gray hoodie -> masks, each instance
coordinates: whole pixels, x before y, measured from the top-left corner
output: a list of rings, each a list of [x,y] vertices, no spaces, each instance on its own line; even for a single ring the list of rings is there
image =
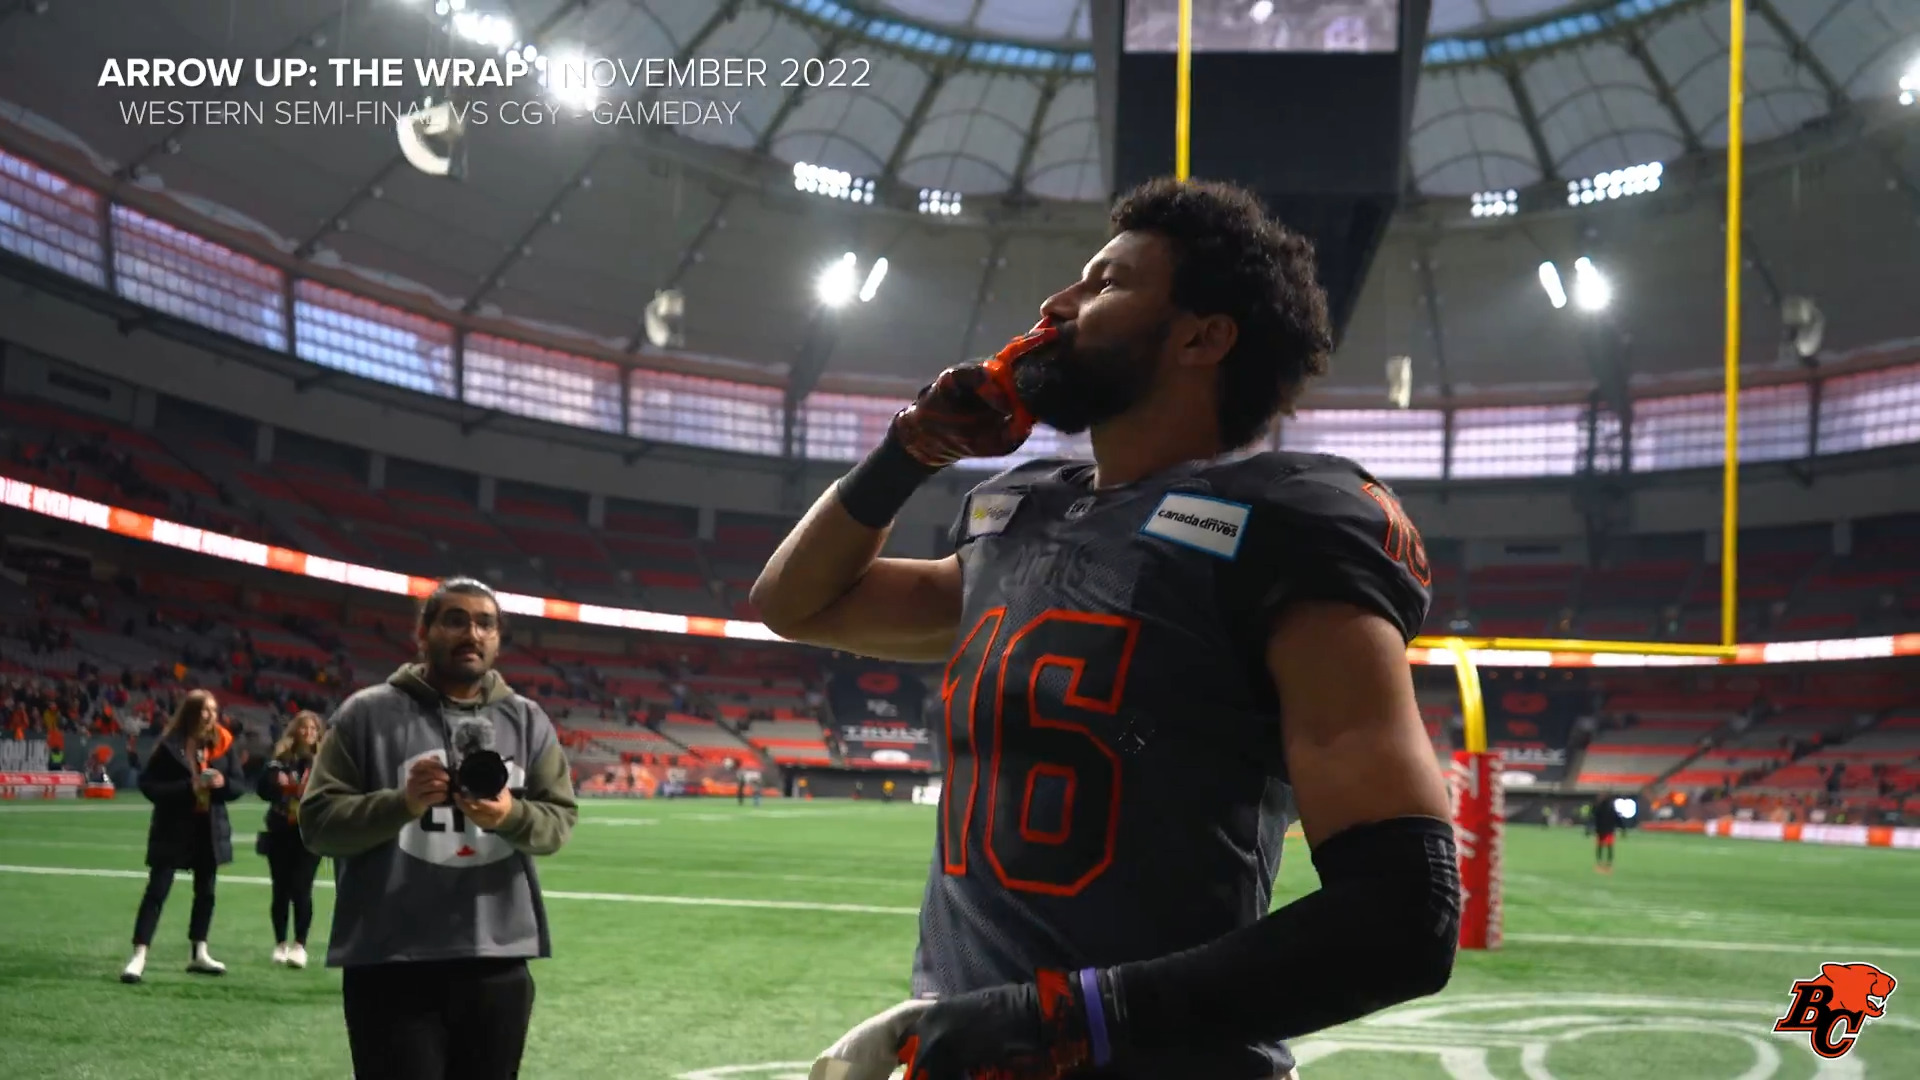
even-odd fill
[[[363,689],[344,702],[329,724],[299,809],[300,836],[312,851],[335,858],[336,895],[327,964],[335,967],[479,957],[548,957],[552,947],[532,856],[554,853],[566,842],[577,816],[568,763],[550,719],[537,704],[514,693],[497,672],[488,673],[479,702],[465,705],[446,698],[422,679],[423,665],[404,665],[383,685]],[[489,832],[468,821],[451,805],[435,807],[417,819],[408,812],[403,792],[413,762],[430,757],[447,765],[452,726],[458,719],[478,714],[494,721],[495,747],[508,763],[513,806],[499,829]]]

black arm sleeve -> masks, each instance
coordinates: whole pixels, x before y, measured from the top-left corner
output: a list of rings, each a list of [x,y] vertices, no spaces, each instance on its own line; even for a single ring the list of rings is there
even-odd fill
[[[1312,854],[1323,887],[1254,923],[1192,950],[1109,969],[1103,983],[1120,1044],[1143,1050],[1165,1050],[1299,1037],[1441,989],[1449,979],[1459,935],[1460,893],[1455,841],[1450,823],[1427,817],[1405,817],[1351,828],[1323,842]]]

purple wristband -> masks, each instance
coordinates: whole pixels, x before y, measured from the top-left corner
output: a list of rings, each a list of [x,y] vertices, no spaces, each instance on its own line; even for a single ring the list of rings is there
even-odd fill
[[[1097,968],[1085,968],[1078,973],[1084,1000],[1093,1061],[1096,1066],[1105,1066],[1110,1062],[1111,1050],[1104,1015]]]

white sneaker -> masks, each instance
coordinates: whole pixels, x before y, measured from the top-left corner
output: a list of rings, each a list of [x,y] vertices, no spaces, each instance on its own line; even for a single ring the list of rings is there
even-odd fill
[[[307,952],[303,945],[297,943],[288,947],[286,959],[286,964],[290,967],[296,969],[304,969],[307,963]]]
[[[193,942],[193,955],[186,969],[190,973],[213,975],[223,975],[226,970],[225,965],[209,956],[206,942]]]
[[[288,943],[277,943],[273,950],[271,962],[275,965],[283,965],[288,963],[289,947]]]
[[[147,946],[136,946],[132,957],[124,968],[120,976],[120,981],[129,984],[137,984],[142,981],[148,950]]]

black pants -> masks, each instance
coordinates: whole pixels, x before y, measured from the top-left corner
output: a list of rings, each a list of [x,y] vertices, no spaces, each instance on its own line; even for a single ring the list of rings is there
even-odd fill
[[[534,1001],[534,984],[525,959],[476,959],[347,967],[343,973],[343,1003],[356,1080],[512,1080],[517,1077]]]
[[[178,867],[169,864],[151,867],[148,882],[139,906],[132,943],[137,946],[150,945]],[[194,892],[188,937],[190,941],[202,942],[207,940],[215,905],[216,866],[209,858],[192,867]]]
[[[272,889],[270,915],[276,943],[288,941],[288,916],[291,909],[294,927],[292,940],[304,946],[312,923],[313,911],[312,900],[314,879],[321,859],[304,847],[297,833],[289,831],[268,833],[268,859]]]

